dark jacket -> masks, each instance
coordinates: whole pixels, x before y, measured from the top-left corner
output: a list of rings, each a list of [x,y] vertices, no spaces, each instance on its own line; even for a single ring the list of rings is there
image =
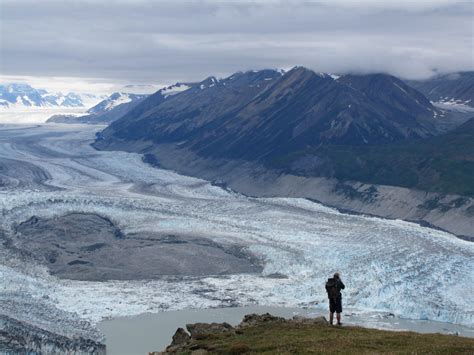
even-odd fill
[[[343,289],[345,289],[345,285],[344,284],[340,278],[336,278],[332,277],[334,278],[329,278],[327,282],[326,283],[326,289],[329,298],[334,297],[341,298],[342,296],[341,292],[339,292]]]

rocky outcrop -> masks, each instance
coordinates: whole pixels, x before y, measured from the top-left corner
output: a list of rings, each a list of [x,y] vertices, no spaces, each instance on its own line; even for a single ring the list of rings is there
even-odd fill
[[[243,320],[239,325],[239,327],[254,326],[258,324],[268,323],[273,322],[280,322],[285,321],[285,318],[281,317],[274,316],[268,313],[266,313],[261,315],[257,314],[253,314],[245,315]]]
[[[189,334],[182,328],[178,328],[174,335],[173,334],[172,340],[171,347],[175,346],[179,346],[185,343],[191,338]]]
[[[225,323],[203,323],[187,324],[186,327],[189,332],[192,339],[199,339],[207,334],[228,332],[233,330],[233,328],[230,324],[223,322]]]
[[[243,320],[238,326],[234,327],[227,323],[199,323],[186,325],[189,335],[183,328],[178,328],[176,332],[173,336],[171,345],[163,352],[150,352],[149,355],[175,354],[179,354],[183,352],[190,353],[195,355],[212,353],[212,349],[207,348],[197,341],[204,340],[210,336],[223,333],[236,334],[241,334],[245,328],[269,325],[273,325],[277,323],[283,323],[291,325],[296,325],[301,324],[327,326],[328,322],[324,317],[308,318],[300,316],[296,316],[289,320],[281,317],[274,316],[268,313],[264,314],[251,314],[245,315]],[[239,354],[249,350],[247,345],[236,343],[233,348],[233,353]]]

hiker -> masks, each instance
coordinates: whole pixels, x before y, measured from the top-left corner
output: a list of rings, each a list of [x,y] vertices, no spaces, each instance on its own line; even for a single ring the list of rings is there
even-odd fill
[[[328,279],[325,286],[327,293],[328,293],[330,314],[329,319],[331,326],[333,323],[334,312],[336,312],[337,325],[342,325],[341,321],[342,305],[342,299],[341,290],[345,288],[345,286],[340,277],[340,273],[336,272],[333,277]]]

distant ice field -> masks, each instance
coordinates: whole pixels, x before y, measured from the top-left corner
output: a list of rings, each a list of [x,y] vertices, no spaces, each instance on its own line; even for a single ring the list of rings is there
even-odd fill
[[[0,124],[26,124],[45,123],[52,115],[70,115],[79,116],[87,114],[87,107],[63,108],[65,107],[27,107],[25,108],[0,108]]]
[[[20,298],[30,300],[30,307],[54,307],[60,311],[96,323],[105,318],[166,310],[253,305],[326,308],[327,298],[324,288],[325,279],[336,271],[340,272],[347,287],[343,292],[343,304],[360,312],[390,312],[405,318],[443,321],[474,327],[474,244],[457,238],[450,234],[402,221],[343,214],[331,208],[304,199],[286,198],[250,198],[212,185],[208,182],[146,165],[138,154],[96,151],[90,146],[98,127],[79,125],[49,125],[34,127],[0,125],[0,166],[13,168],[0,170],[0,228],[8,234],[14,225],[34,216],[47,217],[60,216],[70,212],[96,213],[109,218],[127,233],[146,231],[207,237],[219,243],[242,245],[264,262],[263,275],[208,276],[197,278],[166,277],[159,280],[118,281],[98,282],[59,280],[49,275],[41,265],[20,262],[3,250],[0,259],[0,301],[16,302]],[[0,304],[0,312],[12,312]],[[275,279],[275,274],[286,275]]]

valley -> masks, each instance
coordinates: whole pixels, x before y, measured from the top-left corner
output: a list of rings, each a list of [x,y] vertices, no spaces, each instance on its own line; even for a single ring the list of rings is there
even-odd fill
[[[450,105],[432,101],[397,77],[383,73],[338,75],[318,72],[298,66],[286,72],[274,70],[238,72],[221,79],[210,77],[198,83],[189,83],[186,89],[170,97],[158,91],[119,117],[97,134],[94,147],[100,150],[125,151],[144,154],[144,160],[152,165],[205,179],[247,195],[259,197],[299,197],[312,199],[345,211],[418,222],[448,231],[468,240],[474,240],[474,159],[474,120],[468,98],[472,95],[471,73],[459,73],[462,90],[456,91],[450,77],[433,80],[447,92],[451,88]],[[416,87],[426,88],[421,82],[409,82]],[[439,96],[429,96],[438,101]]]
[[[464,294],[471,294],[474,281],[474,244],[447,233],[400,220],[386,220],[374,217],[344,214],[332,208],[302,198],[250,197],[202,180],[151,166],[143,162],[140,154],[115,151],[98,151],[90,146],[101,126],[55,124],[40,126],[0,126],[0,226],[2,239],[0,272],[4,281],[0,293],[0,315],[66,337],[76,337],[100,343],[104,340],[94,325],[105,318],[171,310],[254,305],[310,307],[324,311],[326,307],[325,280],[334,270],[340,270],[348,287],[345,296],[347,306],[362,315],[368,312],[390,312],[400,317],[444,321],[473,327],[474,312]],[[176,265],[168,261],[176,258],[183,262]]]

